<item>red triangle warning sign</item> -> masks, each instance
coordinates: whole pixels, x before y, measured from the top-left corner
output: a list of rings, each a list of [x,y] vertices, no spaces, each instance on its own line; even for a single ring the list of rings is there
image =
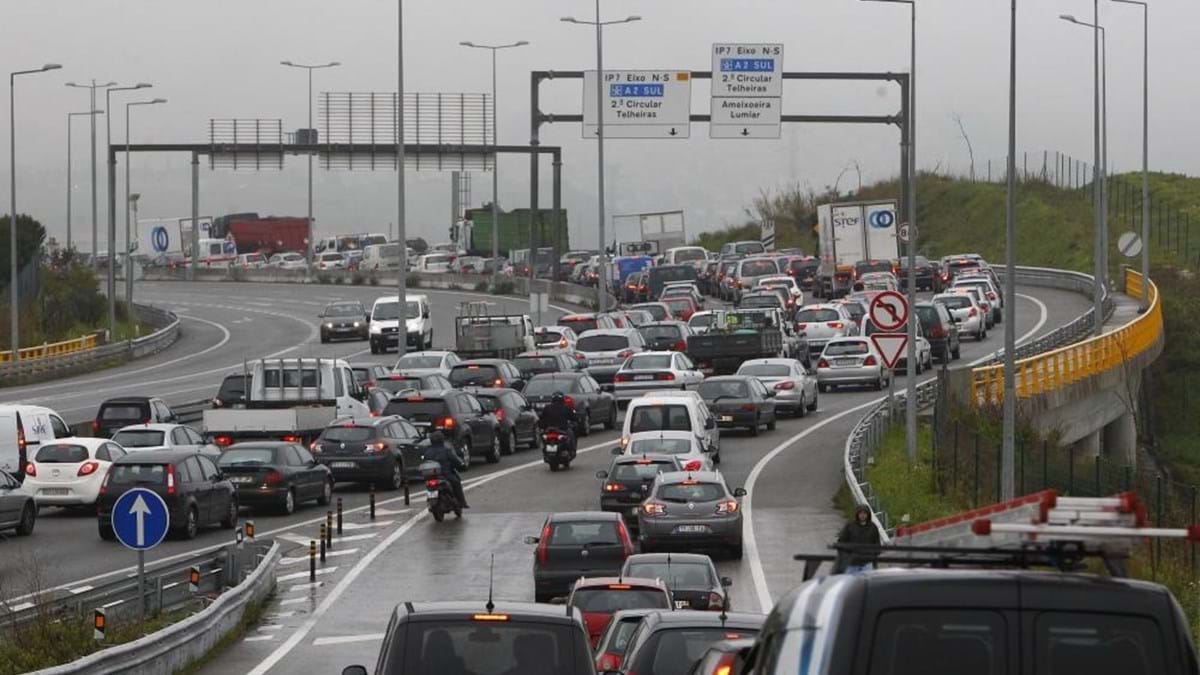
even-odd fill
[[[886,367],[893,370],[908,346],[908,335],[901,333],[877,333],[870,336],[872,342]]]

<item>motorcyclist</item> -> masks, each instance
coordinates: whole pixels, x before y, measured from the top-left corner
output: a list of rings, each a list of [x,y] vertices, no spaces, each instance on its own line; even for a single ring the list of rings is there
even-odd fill
[[[459,471],[467,467],[465,462],[452,447],[446,446],[444,435],[439,431],[434,431],[430,436],[430,446],[424,453],[424,460],[440,463],[442,474],[450,484],[457,500],[464,510],[471,507],[466,502]]]
[[[556,392],[552,395],[551,402],[541,411],[539,423],[542,429],[556,429],[563,433],[568,439],[567,449],[573,451],[575,447],[575,432],[578,422],[578,418],[575,410],[566,404],[565,397],[562,392]]]
[[[873,565],[881,541],[879,531],[871,519],[871,511],[866,505],[860,505],[856,508],[854,520],[845,524],[837,538],[837,544],[848,544],[848,548],[861,547],[868,550],[861,551],[847,550],[839,550],[834,573],[861,571]]]

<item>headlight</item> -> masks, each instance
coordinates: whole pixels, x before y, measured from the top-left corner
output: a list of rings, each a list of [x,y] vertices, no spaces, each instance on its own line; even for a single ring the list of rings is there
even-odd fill
[[[353,323],[353,328],[358,328],[361,326],[361,322],[356,321],[356,322]]]
[[[333,324],[331,323],[326,323],[324,327],[328,329],[332,329],[333,328]]]
[[[369,326],[369,333],[378,335],[382,333],[382,329],[378,326],[374,324]]]

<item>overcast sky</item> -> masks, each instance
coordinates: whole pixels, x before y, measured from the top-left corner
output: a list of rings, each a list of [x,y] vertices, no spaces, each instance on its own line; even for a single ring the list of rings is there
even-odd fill
[[[56,61],[63,70],[17,79],[18,209],[35,215],[60,239],[66,233],[66,113],[88,110],[88,92],[63,86],[68,81],[152,82],[150,91],[114,95],[114,103],[163,96],[169,104],[134,109],[133,142],[205,142],[210,118],[282,118],[286,130],[306,125],[304,72],[281,67],[279,61],[342,61],[341,68],[317,72],[315,92],[396,90],[396,0],[5,0],[0,6],[0,60],[12,71]],[[790,184],[829,186],[850,162],[859,162],[864,183],[898,173],[900,139],[894,126],[790,125],[777,140],[709,140],[706,124],[692,124],[690,140],[612,140],[607,143],[609,213],[685,209],[689,234],[740,221],[754,194]],[[605,19],[637,14],[644,20],[605,31],[605,66],[614,69],[709,69],[713,42],[776,42],[785,44],[785,69],[795,71],[908,71],[908,6],[850,0],[604,0]],[[494,43],[527,40],[532,45],[500,54],[500,142],[528,143],[530,70],[595,68],[595,44],[592,29],[559,22],[560,15],[591,17],[595,6],[585,0],[407,0],[405,11],[406,90],[424,92],[483,92],[491,88],[488,54],[457,46],[463,40]],[[966,172],[968,155],[951,114],[960,114],[974,145],[978,172],[1004,162],[1007,120],[1008,2],[1001,0],[918,0],[918,161],[920,168]],[[1018,22],[1019,150],[1040,167],[1042,149],[1090,159],[1092,151],[1092,33],[1057,19],[1062,12],[1090,20],[1092,5],[1084,0],[1022,0]],[[1200,143],[1194,119],[1200,100],[1195,74],[1200,4],[1187,0],[1151,0],[1151,168],[1195,174]],[[1110,166],[1120,171],[1141,168],[1141,15],[1138,7],[1101,2],[1101,22],[1109,26]],[[319,232],[386,231],[396,216],[394,172],[318,172],[315,178],[315,216]],[[244,172],[201,170],[201,213],[214,216],[238,211],[304,216],[305,164],[293,156],[284,171]],[[575,245],[596,245],[596,143],[582,140],[579,124],[544,125],[541,140],[564,148],[564,197]],[[895,85],[788,83],[783,92],[784,113],[888,114],[899,110]],[[141,217],[190,215],[190,169],[187,155],[134,157],[132,190],[142,193]],[[444,241],[450,213],[449,173],[409,173],[409,235]],[[77,241],[90,241],[90,198],[86,118],[76,117],[74,141],[74,220]],[[529,160],[502,159],[500,202],[506,209],[528,205]],[[583,91],[579,79],[543,84],[543,111],[579,114]],[[475,174],[472,206],[490,200],[491,176]],[[708,113],[708,83],[693,83],[693,113]],[[124,140],[124,106],[114,104],[113,139]],[[8,161],[4,161],[1,206],[8,212]],[[843,189],[858,180],[853,169],[840,179]],[[542,201],[549,203],[548,164]]]

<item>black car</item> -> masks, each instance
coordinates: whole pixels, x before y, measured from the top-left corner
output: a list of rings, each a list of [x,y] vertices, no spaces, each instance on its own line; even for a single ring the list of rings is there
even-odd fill
[[[342,675],[366,675],[371,672],[381,675],[422,674],[463,675],[470,673],[514,673],[522,675],[594,675],[588,634],[579,609],[524,603],[502,602],[493,604],[486,596],[475,602],[402,603],[396,607],[387,626],[377,663],[371,671],[359,664],[342,669]]]
[[[576,434],[582,436],[589,435],[593,425],[602,422],[605,429],[611,430],[616,427],[617,417],[617,404],[612,394],[603,391],[593,378],[585,372],[539,374],[530,379],[522,394],[538,412],[551,401],[554,393],[562,393],[567,400],[567,404],[575,409],[579,421]]]
[[[494,416],[498,424],[498,431],[501,436],[501,450],[503,454],[511,454],[520,446],[537,449],[540,444],[540,435],[538,425],[539,419],[537,414],[522,394],[514,390],[499,388],[486,388],[471,391],[484,409]]]
[[[621,666],[626,673],[653,673],[657,675],[686,675],[693,664],[702,657],[710,645],[723,640],[755,638],[761,630],[766,616],[759,614],[714,612],[693,610],[657,611],[646,615],[636,633],[632,637]]]
[[[718,426],[724,428],[744,427],[750,430],[751,434],[757,436],[764,424],[768,430],[776,429],[776,411],[775,392],[766,388],[756,377],[733,375],[707,378],[697,390],[717,420]]]
[[[806,256],[792,259],[788,264],[787,273],[794,278],[804,291],[811,291],[814,286],[814,282],[817,276],[820,265],[820,259],[812,256]]]
[[[933,292],[938,292],[940,281],[933,265],[925,256],[917,255],[915,259],[915,273],[916,287],[917,291],[927,290]],[[902,255],[899,259],[897,274],[901,290],[906,290],[909,276],[908,263],[909,259],[907,255]]]
[[[101,404],[92,425],[93,436],[100,438],[111,438],[115,432],[126,426],[147,423],[172,423],[177,421],[177,416],[161,398],[134,396],[109,399]]]
[[[933,357],[944,363],[960,358],[960,340],[959,327],[943,303],[920,302],[913,306],[921,325],[922,333],[930,343]]]
[[[367,405],[372,416],[377,416],[382,415],[387,406],[390,402],[394,392],[378,387],[367,391],[366,398],[364,401]]]
[[[573,372],[583,369],[580,361],[564,351],[548,351],[526,352],[513,358],[511,362],[526,380],[538,374],[563,372]]]
[[[346,339],[367,340],[369,336],[370,313],[359,301],[340,301],[328,304],[318,316],[321,320],[320,331],[320,339],[323,344],[335,339]]]
[[[718,575],[715,565],[709,555],[689,553],[643,553],[628,557],[622,569],[622,576],[663,579],[672,594],[675,609],[690,609],[715,611],[732,609],[728,599],[727,587],[732,586],[732,580]]]
[[[223,451],[218,460],[218,465],[222,472],[236,488],[239,504],[251,506],[260,505],[276,509],[285,514],[293,513],[298,503],[311,500],[320,505],[330,504],[334,481],[329,468],[317,462],[308,450],[299,445],[281,442],[247,442],[233,445]]]
[[[222,473],[213,459],[194,450],[150,450],[130,453],[113,462],[102,484],[97,502],[99,536],[107,542],[116,539],[111,523],[113,505],[123,492],[135,487],[152,490],[165,500],[170,515],[171,533],[183,539],[193,539],[204,525],[217,524],[226,529],[234,529],[238,519],[237,489]]]
[[[324,430],[311,447],[314,455],[319,463],[329,468],[334,481],[373,484],[385,489],[393,490],[402,488],[407,479],[420,480],[419,466],[422,453],[429,443],[413,424],[385,410],[385,416],[362,418],[344,418],[336,421]]]
[[[581,577],[617,576],[626,558],[633,553],[633,542],[620,514],[589,511],[553,513],[544,522],[539,536],[527,536],[524,542],[536,546],[533,567],[536,602],[547,602],[553,598],[567,595],[573,583]]]
[[[21,483],[14,477],[4,470],[0,470],[0,532],[13,529],[19,536],[26,536],[32,534],[36,520],[38,509],[33,496],[21,491]]]
[[[376,381],[376,387],[394,394],[406,391],[441,391],[454,388],[447,378],[437,373],[414,375],[403,375],[391,373]]]
[[[670,320],[641,325],[637,328],[649,350],[662,351],[670,350],[682,352],[686,351],[688,338],[694,333],[685,322]]]
[[[675,455],[652,453],[633,455],[619,455],[614,458],[608,470],[596,471],[596,477],[602,481],[600,501],[601,511],[620,513],[631,527],[636,527],[639,508],[658,474],[679,471],[683,469]],[[620,453],[620,448],[614,448],[613,453]]]
[[[252,377],[246,374],[234,374],[225,376],[216,395],[212,400],[212,408],[234,407],[245,403],[247,393]]]
[[[401,394],[394,397],[385,411],[386,415],[399,415],[426,434],[439,430],[444,435],[446,442],[458,450],[460,456],[469,465],[473,457],[483,457],[490,463],[499,462],[501,454],[501,442],[496,417],[484,410],[481,403],[471,394],[464,391],[451,389],[438,392],[422,392],[414,394]]]
[[[390,376],[393,372],[385,366],[374,364],[350,364],[351,370],[357,383],[364,388],[369,388],[377,386],[379,381]]]
[[[650,314],[654,322],[671,321],[673,316],[672,312],[669,306],[661,302],[647,302],[629,306],[628,309],[645,311]]]
[[[613,328],[617,327],[615,323],[610,317],[605,316],[594,313],[581,313],[562,316],[557,322],[557,325],[564,326],[572,328],[577,335],[582,335],[585,331],[601,328]]]
[[[524,388],[526,381],[520,370],[509,361],[504,359],[472,359],[455,365],[451,370],[448,378],[453,387],[457,388],[470,387],[483,387],[506,388],[520,390]]]

